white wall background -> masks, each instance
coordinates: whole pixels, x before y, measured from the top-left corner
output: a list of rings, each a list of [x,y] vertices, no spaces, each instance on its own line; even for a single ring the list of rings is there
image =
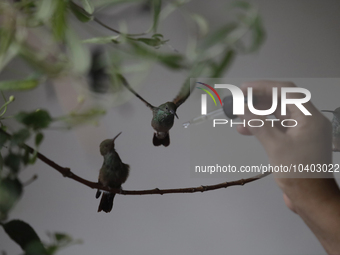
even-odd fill
[[[39,179],[26,188],[22,199],[11,214],[11,219],[20,218],[33,226],[43,240],[47,240],[46,232],[64,231],[76,238],[82,239],[84,243],[67,249],[59,254],[153,254],[157,255],[190,254],[325,254],[324,250],[300,218],[285,207],[280,190],[270,176],[242,187],[236,187],[204,193],[139,196],[116,196],[114,209],[110,214],[96,213],[99,200],[95,200],[95,191],[62,176],[48,166],[38,161],[36,165],[25,169],[21,176],[23,181],[38,173]],[[127,189],[172,188],[188,187],[223,182],[228,179],[190,179],[189,168],[189,141],[188,130],[182,128],[181,124],[192,117],[183,105],[178,112],[179,118],[171,131],[171,145],[167,148],[157,148],[152,146],[151,112],[135,97],[127,103],[111,109],[101,122],[99,127],[88,127],[79,129],[75,132],[61,132],[52,130],[45,133],[45,139],[40,151],[64,167],[68,166],[77,174],[89,180],[96,180],[102,161],[98,148],[100,142],[123,131],[122,135],[116,140],[116,147],[123,161],[131,165],[131,176],[123,187]],[[266,27],[267,39],[260,52],[252,55],[238,56],[227,77],[253,79],[266,77],[271,78],[299,77],[306,78],[320,78],[339,77],[340,57],[339,46],[340,2],[336,0],[274,0],[253,0],[258,5]],[[174,98],[184,77],[157,66],[148,77],[143,86],[143,92],[151,102],[157,105]],[[16,94],[17,99],[11,110],[22,109],[23,104],[28,111],[43,106],[56,116],[62,114],[64,109],[57,98],[50,94],[46,86],[28,93]],[[195,0],[187,7],[209,18],[211,27],[217,26],[225,17],[226,1],[213,1]],[[175,48],[183,50],[186,31],[181,29],[184,20],[179,16],[173,16],[163,26],[163,32]],[[20,254],[20,249],[0,228],[0,249],[12,254]],[[329,95],[324,102],[318,101],[318,107],[333,109],[339,106],[339,96],[325,87],[324,91]],[[252,137],[243,137],[233,130],[233,136],[225,138],[261,149],[259,143]],[[16,60],[1,74],[1,79],[14,77],[22,64]],[[58,94],[70,90],[70,83],[59,87]],[[136,16],[137,23],[147,24],[147,18]],[[334,161],[340,162],[340,156],[335,154]]]

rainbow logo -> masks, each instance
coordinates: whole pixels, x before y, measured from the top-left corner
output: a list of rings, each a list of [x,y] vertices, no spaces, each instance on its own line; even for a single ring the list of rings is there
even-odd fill
[[[214,92],[214,93],[218,98],[221,105],[222,107],[222,102],[220,98],[220,97],[215,89],[209,85],[201,82],[195,82],[205,86],[210,89],[210,90]],[[217,105],[216,101],[214,97],[211,93],[211,92],[206,89],[199,87],[195,87],[202,90],[206,92],[213,100],[215,104],[216,107]]]

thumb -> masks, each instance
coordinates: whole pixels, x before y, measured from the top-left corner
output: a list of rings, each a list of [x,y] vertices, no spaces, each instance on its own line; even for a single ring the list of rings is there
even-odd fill
[[[248,107],[245,107],[245,112],[244,116],[240,116],[240,117],[244,122],[244,124],[250,133],[256,137],[264,147],[266,150],[270,150],[275,143],[283,137],[283,132],[276,127],[275,122],[279,120],[277,119],[269,119],[265,117],[267,116],[261,116],[255,115],[249,111]]]

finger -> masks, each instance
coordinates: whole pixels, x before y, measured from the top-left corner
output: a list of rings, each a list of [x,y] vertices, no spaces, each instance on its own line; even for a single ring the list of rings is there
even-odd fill
[[[297,88],[295,84],[291,82],[271,81],[265,80],[260,81],[248,82],[241,85],[241,88],[245,94],[246,92],[247,94],[249,86],[253,90],[253,94],[257,100],[256,106],[260,109],[263,107],[268,107],[266,109],[270,108],[272,104],[273,96],[273,88],[277,88],[278,98],[278,106],[282,105],[281,95],[283,91],[285,96],[287,97],[283,99],[287,99],[300,99],[294,104],[288,103],[284,105],[287,110],[284,116],[287,117],[287,115],[293,118],[300,118],[306,114],[302,112],[305,109],[312,115],[317,113],[318,111],[310,101],[304,102],[306,96],[308,100],[308,92],[310,96],[309,90],[305,90],[303,88]],[[301,89],[305,92],[298,92],[297,89]],[[306,91],[307,95],[303,95]],[[296,92],[290,92],[294,90]],[[278,112],[275,113],[278,115]],[[287,100],[284,101],[287,102]]]
[[[245,125],[249,132],[253,135],[257,137],[257,138],[265,148],[269,150],[277,141],[282,139],[282,135],[283,133],[270,121],[264,116],[259,116],[255,115],[249,111],[249,110],[246,106],[245,110],[245,114],[244,117]],[[242,130],[246,133],[248,132],[246,131]]]
[[[247,127],[241,126],[237,126],[237,130],[240,134],[248,136],[252,136],[253,135],[249,130]]]

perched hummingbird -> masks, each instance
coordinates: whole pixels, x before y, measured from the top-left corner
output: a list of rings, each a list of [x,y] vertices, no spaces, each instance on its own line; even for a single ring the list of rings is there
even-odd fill
[[[104,157],[104,161],[99,173],[98,182],[104,186],[110,188],[120,189],[122,184],[127,180],[129,173],[129,165],[122,162],[118,154],[115,150],[115,146],[114,142],[117,137],[122,133],[120,132],[117,136],[112,139],[107,139],[101,142],[100,147],[100,154]],[[114,193],[104,192],[101,199],[98,209],[98,212],[103,211],[107,213],[111,211],[113,206],[113,201],[116,194]],[[101,195],[101,191],[97,190],[96,197],[97,199]]]
[[[333,111],[327,110],[322,110],[322,112],[329,112],[333,113],[332,125],[333,127],[333,150],[338,151],[340,151],[340,106]]]
[[[170,140],[169,131],[172,127],[174,123],[174,116],[178,117],[176,113],[177,108],[182,104],[183,104],[190,94],[190,84],[188,80],[183,85],[178,94],[173,100],[160,105],[160,106],[156,107],[152,105],[144,99],[136,92],[131,87],[123,76],[120,76],[124,86],[130,91],[138,98],[145,103],[147,107],[148,107],[152,110],[153,116],[151,124],[155,131],[153,138],[153,145],[158,146],[162,145],[166,147],[170,144]]]

